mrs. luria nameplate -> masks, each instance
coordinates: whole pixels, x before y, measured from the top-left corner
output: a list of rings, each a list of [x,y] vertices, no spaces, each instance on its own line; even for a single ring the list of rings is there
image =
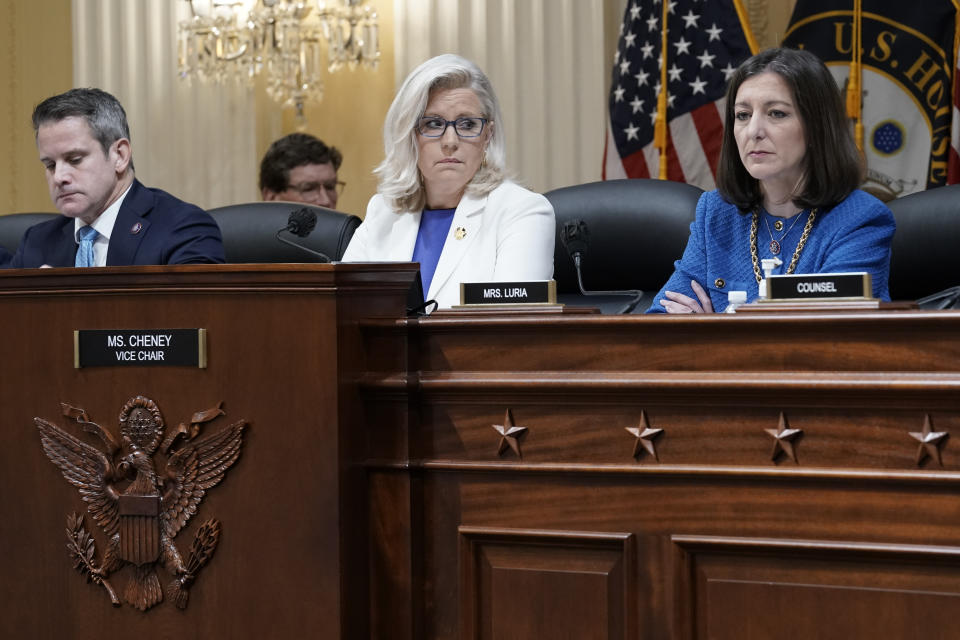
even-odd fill
[[[527,305],[536,304],[540,305],[551,304],[556,304],[556,284],[554,280],[546,281],[503,282],[483,283],[479,282],[469,283],[461,283],[461,305],[505,305],[520,304]]]
[[[873,300],[871,274],[864,272],[854,273],[844,273],[772,275],[767,279],[767,300],[803,300],[820,299]]]

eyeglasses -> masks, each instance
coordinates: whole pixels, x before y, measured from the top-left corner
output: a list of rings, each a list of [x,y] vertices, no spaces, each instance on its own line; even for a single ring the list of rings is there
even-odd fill
[[[319,196],[322,189],[332,199],[338,198],[342,193],[345,187],[345,182],[339,180],[324,183],[314,182],[307,182],[296,185],[289,185],[288,190],[296,192],[303,198],[310,198]]]
[[[417,122],[416,129],[421,136],[434,138],[443,136],[448,126],[453,126],[457,135],[462,138],[471,138],[478,137],[489,119],[480,117],[463,117],[450,121],[434,116],[432,117],[421,117]]]

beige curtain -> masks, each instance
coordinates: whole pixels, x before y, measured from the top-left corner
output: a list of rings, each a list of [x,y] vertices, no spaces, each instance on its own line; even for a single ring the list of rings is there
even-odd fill
[[[440,53],[456,53],[473,60],[489,75],[504,111],[508,163],[523,183],[538,191],[600,179],[606,116],[605,84],[613,62],[604,58],[604,11],[622,11],[622,3],[598,0],[395,0],[396,80],[397,86],[418,63]]]
[[[125,107],[130,126],[137,177],[148,186],[163,188],[177,196],[205,208],[257,199],[254,112],[251,94],[242,88],[208,86],[195,81],[191,87],[177,77],[177,23],[190,10],[182,0],[73,0],[74,64],[74,85],[99,87],[115,95]]]

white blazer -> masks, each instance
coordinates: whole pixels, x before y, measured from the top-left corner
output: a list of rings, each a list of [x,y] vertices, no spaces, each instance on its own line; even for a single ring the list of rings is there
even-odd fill
[[[509,181],[505,181],[486,196],[478,199],[465,194],[457,207],[431,283],[426,295],[427,300],[436,300],[439,308],[447,308],[460,303],[460,283],[548,280],[553,277],[553,261],[555,241],[555,218],[552,206],[546,198]],[[346,262],[394,261],[409,262],[412,258],[421,218],[421,212],[396,212],[388,207],[383,197],[377,194],[369,201],[365,218],[354,234],[342,260]]]

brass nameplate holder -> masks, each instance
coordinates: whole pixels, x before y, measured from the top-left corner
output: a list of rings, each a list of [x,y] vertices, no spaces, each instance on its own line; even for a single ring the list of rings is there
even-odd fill
[[[206,329],[119,329],[115,330],[74,330],[74,368],[101,366],[180,366],[206,368],[207,362]]]
[[[790,301],[808,301],[825,299],[832,300],[873,300],[871,274],[864,272],[844,273],[771,275],[766,279],[767,295],[765,302]]]
[[[556,305],[556,284],[554,280],[542,281],[504,282],[482,283],[478,282],[468,283],[461,283],[461,306],[470,307],[478,306],[521,305]]]

